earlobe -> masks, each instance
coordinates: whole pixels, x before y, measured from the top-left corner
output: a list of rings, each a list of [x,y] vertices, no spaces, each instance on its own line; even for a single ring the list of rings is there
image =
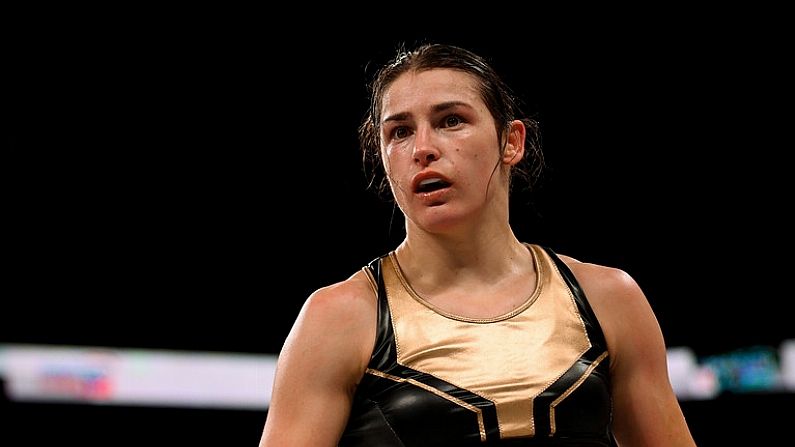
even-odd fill
[[[503,163],[513,166],[520,162],[523,157],[526,132],[524,124],[521,120],[514,120],[510,125],[507,136],[507,140],[505,150],[503,154]]]

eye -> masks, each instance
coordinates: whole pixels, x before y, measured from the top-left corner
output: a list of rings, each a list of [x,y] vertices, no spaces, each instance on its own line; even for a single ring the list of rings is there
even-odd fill
[[[394,129],[392,133],[393,137],[397,139],[401,139],[407,137],[409,134],[408,129],[404,127],[398,127]]]
[[[457,115],[449,115],[443,119],[442,126],[443,127],[454,127],[459,125],[463,122],[461,118]]]

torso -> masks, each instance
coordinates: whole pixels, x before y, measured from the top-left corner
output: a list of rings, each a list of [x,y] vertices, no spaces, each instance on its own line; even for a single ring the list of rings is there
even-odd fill
[[[502,314],[485,318],[456,315],[426,301],[415,292],[404,278],[393,252],[374,261],[366,269],[378,294],[378,318],[376,342],[368,367],[355,395],[351,417],[339,446],[418,446],[519,445],[542,445],[557,440],[568,440],[553,445],[613,445],[609,427],[611,415],[607,351],[601,329],[584,295],[564,264],[539,246],[529,245],[536,267],[537,279],[534,290],[521,304]]]

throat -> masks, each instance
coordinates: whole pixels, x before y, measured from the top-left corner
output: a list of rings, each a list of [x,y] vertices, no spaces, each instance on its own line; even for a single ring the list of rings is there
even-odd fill
[[[483,281],[465,272],[450,276],[443,281],[420,274],[407,278],[400,267],[393,252],[393,259],[399,276],[408,292],[416,299],[434,311],[452,318],[475,321],[507,318],[529,307],[537,295],[539,282],[532,260],[528,265],[505,274],[502,278]]]

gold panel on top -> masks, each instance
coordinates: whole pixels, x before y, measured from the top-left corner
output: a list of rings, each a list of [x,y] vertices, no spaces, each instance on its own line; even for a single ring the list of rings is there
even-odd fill
[[[495,402],[501,437],[533,436],[535,432],[533,417],[533,399],[570,368],[591,346],[585,327],[570,291],[547,254],[539,247],[527,244],[534,258],[538,280],[536,290],[518,310],[507,317],[474,321],[441,313],[414,292],[403,277],[393,253],[383,260],[382,271],[393,322],[399,364],[434,376]]]

